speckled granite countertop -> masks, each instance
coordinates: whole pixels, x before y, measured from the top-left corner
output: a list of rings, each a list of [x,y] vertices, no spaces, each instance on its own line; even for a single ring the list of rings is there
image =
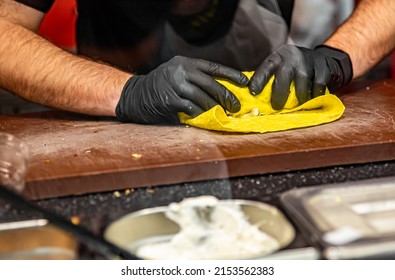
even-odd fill
[[[281,207],[279,200],[281,193],[293,188],[353,181],[391,176],[395,176],[395,161],[383,162],[344,166],[307,170],[286,173],[266,174],[268,175],[233,178],[228,180],[217,180],[171,185],[166,186],[142,188],[132,190],[121,190],[114,192],[108,192],[43,200],[35,202],[42,207],[52,210],[67,218],[78,217],[80,224],[99,235],[105,226],[124,214],[145,208],[167,205],[171,202],[179,201],[186,197],[205,195],[212,195],[222,199],[250,199],[269,203]],[[28,213],[19,210],[5,201],[0,199],[0,223],[41,217],[33,213]],[[299,235],[294,243],[295,247],[307,246],[306,240]]]

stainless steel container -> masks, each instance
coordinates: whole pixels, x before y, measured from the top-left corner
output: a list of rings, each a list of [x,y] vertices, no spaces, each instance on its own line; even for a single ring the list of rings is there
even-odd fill
[[[78,242],[68,234],[48,224],[48,220],[40,219],[38,220],[32,220],[6,223],[0,224],[0,259],[5,260],[14,260],[19,259],[28,260],[32,260],[36,259],[41,260],[58,260],[62,259],[67,260],[75,259],[79,256],[77,252],[78,246]]]
[[[153,240],[167,240],[179,232],[179,226],[165,216],[167,206],[141,210],[124,216],[114,222],[107,227],[104,233],[104,238],[113,243],[136,254],[137,248]],[[239,205],[250,223],[254,225],[258,225],[258,229],[277,240],[281,248],[285,247],[292,242],[295,236],[295,231],[291,225],[285,217],[276,207],[263,203],[245,200],[221,200],[221,203],[226,203]]]

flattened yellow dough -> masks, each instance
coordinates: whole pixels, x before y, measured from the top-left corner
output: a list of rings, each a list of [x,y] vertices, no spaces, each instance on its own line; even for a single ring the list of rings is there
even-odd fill
[[[240,88],[229,82],[217,80],[235,94],[241,104],[241,108],[239,112],[233,114],[225,111],[222,107],[218,105],[198,116],[193,118],[183,113],[179,113],[179,117],[182,123],[201,128],[220,131],[248,133],[254,132],[259,133],[272,132],[313,126],[334,121],[340,118],[344,112],[345,108],[340,99],[326,91],[325,95],[314,98],[303,104],[299,105],[295,92],[295,88],[293,82],[291,85],[291,92],[284,109],[278,111],[273,109],[270,104],[272,83],[274,79],[273,76],[264,89],[263,92],[256,96],[252,96],[247,87]],[[244,72],[250,78],[254,72]]]

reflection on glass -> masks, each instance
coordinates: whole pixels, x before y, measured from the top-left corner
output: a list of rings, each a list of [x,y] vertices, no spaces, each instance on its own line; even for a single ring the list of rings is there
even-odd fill
[[[0,133],[0,184],[7,186],[19,192],[23,190],[25,181],[24,179],[27,171],[27,163],[29,155],[28,148],[26,144],[16,137],[10,134]]]

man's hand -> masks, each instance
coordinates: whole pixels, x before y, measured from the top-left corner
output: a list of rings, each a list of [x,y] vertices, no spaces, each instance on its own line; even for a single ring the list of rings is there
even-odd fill
[[[246,86],[248,83],[248,78],[242,73],[231,68],[220,65],[215,63],[202,60],[183,57],[175,57],[157,68],[146,75],[136,76],[131,77],[126,84],[123,90],[116,109],[116,115],[118,119],[122,121],[146,124],[163,123],[179,123],[178,113],[183,112],[193,117],[195,117],[200,114],[219,104],[230,112],[236,112],[240,110],[240,103],[236,97],[222,85],[215,81],[213,77],[226,79],[240,86]]]
[[[336,49],[325,46],[320,46],[313,50],[292,45],[283,45],[265,59],[261,65],[255,72],[249,83],[249,87],[253,95],[259,94],[272,76],[275,75],[275,79],[272,88],[272,98],[271,102],[273,108],[279,110],[283,108],[289,96],[291,81],[295,82],[296,95],[300,104],[325,93],[326,86],[332,92],[336,91],[351,80],[353,75],[351,62],[348,54]]]

